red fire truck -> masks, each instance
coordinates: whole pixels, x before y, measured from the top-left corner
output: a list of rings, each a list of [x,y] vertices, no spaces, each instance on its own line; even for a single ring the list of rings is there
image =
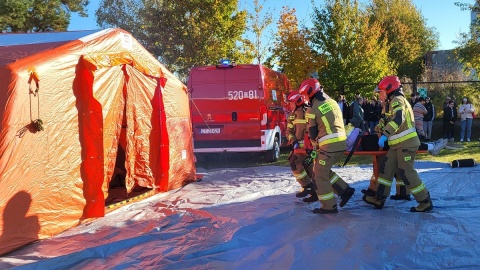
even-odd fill
[[[199,66],[191,69],[188,80],[188,86],[191,96],[191,106],[195,153],[248,152],[265,152],[266,160],[272,162],[278,159],[281,145],[286,142],[285,133],[287,112],[285,98],[290,88],[287,77],[283,74],[267,68],[261,65],[247,64],[232,64],[228,59],[215,66]]]

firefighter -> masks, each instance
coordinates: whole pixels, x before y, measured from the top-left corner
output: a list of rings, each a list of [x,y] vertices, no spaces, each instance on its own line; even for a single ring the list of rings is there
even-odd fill
[[[288,94],[287,99],[291,104],[292,110],[287,117],[287,123],[286,134],[289,144],[293,146],[293,150],[290,154],[288,159],[293,175],[302,187],[301,191],[296,193],[296,197],[303,198],[303,202],[313,202],[318,200],[312,181],[313,167],[311,164],[305,164],[305,161],[308,155],[307,152],[311,150],[311,145],[308,140],[307,133],[307,121],[305,118],[305,105],[303,96],[298,93],[298,91],[293,91]]]
[[[433,205],[428,191],[414,167],[414,163],[417,149],[421,144],[416,132],[413,111],[411,105],[405,97],[399,78],[396,76],[387,76],[380,81],[376,89],[383,100],[387,96],[390,101],[389,112],[390,120],[385,126],[378,143],[380,147],[384,147],[387,140],[389,149],[385,157],[382,157],[379,162],[379,175],[375,190],[376,194],[367,194],[361,198],[366,202],[373,205],[377,209],[382,209],[386,199],[390,193],[391,187],[395,173],[410,191],[419,204],[415,207],[411,207],[411,212],[425,212],[433,209]]]
[[[323,88],[316,79],[312,78],[303,81],[298,92],[306,98],[311,106],[307,108],[306,114],[308,130],[308,135],[312,143],[316,156],[314,166],[314,184],[321,206],[320,208],[315,208],[312,212],[321,214],[338,213],[337,205],[333,190],[338,194],[341,199],[339,204],[341,208],[347,203],[354,193],[355,189],[351,188],[344,180],[331,170],[332,166],[342,158],[347,146],[345,129],[343,124],[342,113],[336,101],[332,99],[323,92]]]

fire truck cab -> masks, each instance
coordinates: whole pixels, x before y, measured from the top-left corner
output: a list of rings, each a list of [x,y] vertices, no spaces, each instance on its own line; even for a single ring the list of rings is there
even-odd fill
[[[192,68],[190,72],[187,85],[191,96],[191,105],[194,145],[194,153],[245,152],[265,152],[266,160],[272,162],[278,159],[282,143],[286,143],[285,134],[287,108],[285,98],[290,88],[289,81],[285,75],[267,68],[261,65],[247,64],[236,65],[226,60],[215,66],[201,66]]]

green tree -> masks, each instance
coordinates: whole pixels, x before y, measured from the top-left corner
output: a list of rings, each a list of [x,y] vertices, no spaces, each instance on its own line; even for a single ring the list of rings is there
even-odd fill
[[[479,16],[480,12],[480,0],[476,0],[474,5],[469,4],[465,3],[454,3],[458,6],[463,10],[467,10],[472,12],[476,15],[476,19],[472,23],[470,26],[470,31],[467,33],[461,33],[460,38],[457,42],[460,46],[454,50],[455,53],[458,57],[460,62],[464,63],[464,71],[471,75],[473,71],[480,70],[480,20]]]
[[[96,14],[100,24],[119,27],[129,31],[142,42],[145,47],[156,56],[182,79],[186,78],[191,67],[199,65],[205,65],[216,64],[220,59],[225,57],[242,61],[242,56],[238,52],[238,47],[246,27],[246,11],[238,11],[237,6],[237,0],[185,0],[181,1],[151,0],[130,0],[122,5],[123,1],[117,0],[104,0]],[[128,9],[133,5],[134,9]]]
[[[381,40],[387,40],[390,47],[388,55],[391,61],[398,64],[395,74],[400,77],[407,77],[414,81],[418,80],[421,76],[424,68],[423,61],[425,54],[438,46],[438,34],[435,29],[427,27],[425,19],[410,0],[373,0],[367,9],[372,21],[380,23],[382,30]]]
[[[313,16],[312,41],[315,49],[326,58],[326,67],[319,70],[319,79],[328,91],[334,92],[331,94],[344,93],[343,88],[345,84],[354,84],[359,85],[367,83],[376,83],[384,76],[390,73],[396,66],[388,60],[388,47],[386,42],[378,39],[381,32],[380,25],[374,22],[370,22],[368,16],[361,11],[357,1],[343,0],[327,0],[323,9],[315,7]],[[351,98],[355,92],[371,95],[372,91],[371,87],[360,87],[345,94]]]
[[[276,66],[286,74],[290,81],[291,86],[296,89],[298,88],[303,80],[310,77],[310,75],[318,70],[321,66],[325,65],[325,61],[321,56],[311,49],[310,44],[310,31],[307,29],[299,29],[298,22],[294,9],[284,6],[277,24],[277,31],[275,38],[274,44],[269,61],[271,66]]]
[[[247,30],[253,34],[253,39],[251,40],[247,38],[244,40],[246,47],[251,48],[254,58],[258,64],[262,64],[268,50],[268,43],[266,47],[262,42],[262,39],[264,35],[264,32],[268,26],[272,23],[273,17],[271,13],[267,12],[262,16],[262,11],[264,7],[266,0],[261,3],[257,0],[253,0],[254,8],[253,12],[247,14]]]
[[[133,34],[138,38],[140,38],[139,33],[143,33],[144,26],[142,22],[142,18],[140,16],[140,10],[144,8],[143,1],[141,0],[104,0],[99,3],[99,7],[95,13],[97,24],[106,27],[118,27],[128,31]],[[145,34],[140,35],[145,37]]]
[[[80,16],[87,17],[86,8],[89,3],[89,0],[2,0],[0,3],[0,27],[2,32],[37,32],[60,31],[66,31],[70,22],[70,17],[72,12],[78,12]]]

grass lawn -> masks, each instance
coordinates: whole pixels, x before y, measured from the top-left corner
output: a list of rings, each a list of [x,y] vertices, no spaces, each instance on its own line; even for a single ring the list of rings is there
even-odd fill
[[[290,148],[282,148],[279,160],[270,164],[264,160],[263,154],[259,153],[236,153],[214,154],[196,154],[198,161],[196,166],[207,169],[220,168],[232,168],[247,167],[272,165],[281,166],[289,166],[287,158],[290,152]],[[472,158],[478,162],[480,162],[480,141],[474,142],[455,143],[465,146],[463,149],[453,150],[443,149],[436,157],[429,154],[423,154],[415,156],[417,160],[424,160],[449,163],[456,159]],[[353,156],[348,163],[348,165],[353,165],[372,164],[372,158],[369,156]],[[342,165],[345,159],[342,159],[338,165]]]
[[[262,153],[237,153],[215,154],[196,154],[198,162],[195,166],[207,169],[218,168],[233,168],[271,165],[284,166],[289,166],[287,159],[291,148],[282,148],[280,157],[278,161],[273,163],[266,162]],[[455,125],[455,138],[456,144],[462,144],[465,148],[458,150],[449,150],[445,149],[441,151],[439,155],[435,156],[428,154],[417,155],[415,159],[449,163],[456,159],[472,158],[480,163],[480,141],[478,140],[480,132],[480,118],[473,119],[472,130],[472,142],[467,142],[459,143],[460,123],[459,119]],[[442,137],[442,119],[437,117],[433,123],[433,130],[432,139],[435,140]],[[372,158],[368,156],[353,156],[348,163],[349,165],[362,164],[372,164]],[[343,158],[338,166],[343,164],[344,160]]]

